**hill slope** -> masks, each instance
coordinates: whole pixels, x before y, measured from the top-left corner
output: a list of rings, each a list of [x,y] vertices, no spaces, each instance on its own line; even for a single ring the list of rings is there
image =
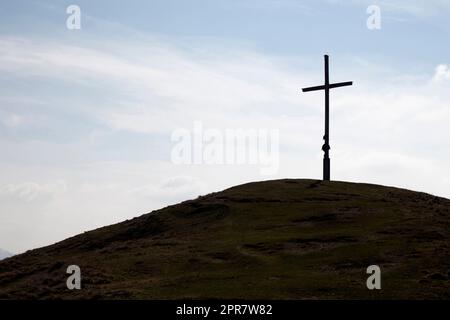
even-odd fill
[[[279,180],[246,184],[156,211],[134,219],[79,235],[56,244],[7,259],[0,262],[0,298],[195,298],[261,298],[274,299],[347,298],[436,298],[450,298],[450,200],[410,191],[374,185],[306,180]],[[380,265],[382,273],[382,291],[366,289],[366,268],[373,264]],[[72,264],[79,265],[82,273],[82,289],[70,291],[66,288],[66,267]]]

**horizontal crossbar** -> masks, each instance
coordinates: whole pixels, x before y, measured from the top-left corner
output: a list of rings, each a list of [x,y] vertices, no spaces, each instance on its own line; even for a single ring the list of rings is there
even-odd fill
[[[303,92],[315,91],[320,90],[324,90],[328,88],[329,89],[346,86],[349,86],[353,84],[352,80],[348,82],[344,82],[340,83],[331,84],[327,86],[325,85],[317,86],[305,88],[302,89]]]
[[[330,88],[334,88],[346,86],[350,86],[354,83],[351,81],[347,82],[337,83],[329,85]]]

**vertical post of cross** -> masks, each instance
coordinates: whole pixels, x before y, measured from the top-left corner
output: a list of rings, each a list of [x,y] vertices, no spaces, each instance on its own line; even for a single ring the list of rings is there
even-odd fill
[[[325,69],[325,126],[324,145],[321,147],[324,152],[323,167],[323,181],[330,181],[330,163],[329,152],[330,148],[329,141],[329,56],[325,54],[324,59]]]

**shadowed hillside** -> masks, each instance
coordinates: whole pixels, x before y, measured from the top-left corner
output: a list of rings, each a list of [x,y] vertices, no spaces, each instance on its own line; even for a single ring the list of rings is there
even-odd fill
[[[245,184],[153,212],[125,222],[88,232],[47,247],[31,251],[0,262],[0,298],[104,298],[108,299],[129,298],[163,299],[184,298],[207,298],[324,299],[361,298],[390,299],[394,298],[435,299],[450,298],[450,200],[410,191],[374,185],[306,180],[279,180]],[[382,273],[382,290],[369,291],[366,287],[366,268],[373,264],[380,265]],[[80,265],[82,275],[82,289],[70,291],[66,288],[66,267],[72,264]]]

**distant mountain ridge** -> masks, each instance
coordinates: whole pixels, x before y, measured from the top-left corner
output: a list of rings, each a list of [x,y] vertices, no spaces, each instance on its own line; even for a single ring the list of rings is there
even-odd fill
[[[0,250],[0,260],[13,256],[14,254],[5,250],[1,249]]]
[[[287,179],[249,183],[161,209],[127,221],[81,234],[50,246],[30,251],[0,262],[0,299],[201,299],[215,298],[278,299],[450,299],[450,200],[408,190],[369,184]],[[81,268],[82,290],[68,290],[66,286],[68,265],[77,265]],[[367,290],[367,266],[377,265],[381,268],[382,290]]]

